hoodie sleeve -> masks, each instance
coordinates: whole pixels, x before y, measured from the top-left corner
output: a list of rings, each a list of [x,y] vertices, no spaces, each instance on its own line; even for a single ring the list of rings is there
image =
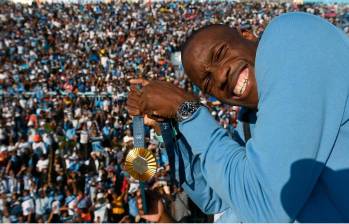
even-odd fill
[[[204,213],[209,214],[214,214],[222,212],[228,208],[228,204],[222,200],[218,194],[208,185],[205,179],[201,170],[200,163],[200,158],[197,156],[195,157],[192,152],[190,147],[182,135],[177,141],[178,151],[176,157],[181,160],[184,167],[184,173],[176,176],[184,175],[184,180],[181,186],[188,195],[192,200]],[[177,169],[176,172],[180,172]]]

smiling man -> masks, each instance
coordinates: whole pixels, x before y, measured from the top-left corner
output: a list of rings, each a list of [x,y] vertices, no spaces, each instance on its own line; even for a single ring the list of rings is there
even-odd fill
[[[223,25],[211,25],[200,30],[188,39],[182,50],[183,64],[186,72],[193,82],[200,86],[204,93],[209,93],[215,96],[225,103],[233,105],[239,105],[256,108],[258,102],[257,89],[254,71],[255,58],[257,47],[257,43],[243,38],[237,31]]]
[[[273,20],[266,29],[258,45],[254,42],[243,39],[237,31],[221,25],[215,25],[204,28],[195,33],[186,42],[182,54],[184,68],[190,79],[205,92],[215,96],[225,103],[232,105],[240,105],[258,111],[252,122],[252,137],[244,143],[232,139],[225,130],[216,123],[208,110],[198,102],[196,97],[170,84],[157,81],[149,82],[140,92],[130,91],[128,102],[128,107],[131,114],[145,114],[177,119],[181,136],[178,142],[185,167],[185,179],[181,186],[204,212],[212,214],[224,212],[219,221],[240,222],[349,222],[349,158],[349,106],[348,102],[349,90],[349,41],[343,32],[321,18],[302,13],[288,13]],[[244,139],[242,132],[239,136]]]

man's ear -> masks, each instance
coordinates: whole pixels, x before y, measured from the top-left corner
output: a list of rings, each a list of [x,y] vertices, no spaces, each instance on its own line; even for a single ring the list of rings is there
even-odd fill
[[[247,30],[242,30],[238,29],[239,32],[241,36],[248,40],[252,41],[256,41],[259,39],[251,32],[253,31]]]

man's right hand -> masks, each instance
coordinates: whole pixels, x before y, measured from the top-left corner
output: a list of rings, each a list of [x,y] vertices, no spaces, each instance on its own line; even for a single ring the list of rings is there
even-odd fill
[[[141,90],[137,90],[136,86],[131,86],[131,90],[128,96],[127,107],[131,115],[147,114],[158,121],[162,121],[164,119],[171,119],[176,117],[177,110],[182,103],[186,101],[198,101],[197,96],[180,88],[173,84],[163,81],[153,81],[146,83]]]
[[[137,86],[140,85],[143,87],[148,84],[148,81],[147,81],[143,79],[131,79],[130,81],[131,87],[130,91],[128,94],[127,105],[127,109],[129,113],[131,116],[135,116],[144,115],[141,111],[141,104],[140,99],[141,93]]]
[[[127,108],[130,115],[133,116],[144,115],[144,124],[152,128],[156,131],[157,134],[160,134],[160,129],[159,124],[156,120],[151,118],[147,115],[141,114],[140,106],[139,97],[136,97],[135,94],[140,94],[140,92],[137,88],[136,86],[138,85],[145,86],[149,83],[147,80],[141,79],[133,79],[131,80],[130,81],[131,85],[131,89],[127,102]]]

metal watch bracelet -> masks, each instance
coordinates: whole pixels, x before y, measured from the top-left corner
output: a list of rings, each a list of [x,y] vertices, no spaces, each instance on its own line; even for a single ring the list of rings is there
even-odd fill
[[[176,114],[176,118],[177,122],[181,122],[188,119],[202,106],[204,106],[203,104],[198,101],[185,101],[179,106],[177,111]]]

